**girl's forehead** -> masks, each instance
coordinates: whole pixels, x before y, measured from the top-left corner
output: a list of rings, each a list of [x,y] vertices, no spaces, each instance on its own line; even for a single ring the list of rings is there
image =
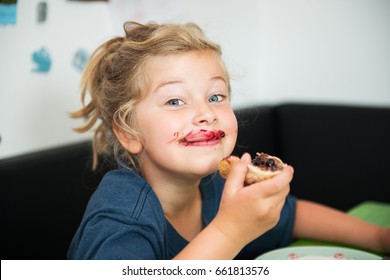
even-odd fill
[[[206,60],[221,62],[221,56],[217,53],[213,51],[208,50],[206,51],[192,51],[176,53],[161,55],[156,55],[154,56],[149,60],[152,65],[158,66],[166,63],[170,64],[171,63],[176,63],[180,60],[193,60],[195,61],[203,59],[208,59]]]
[[[190,52],[182,53],[156,56],[149,60],[147,67],[152,79],[157,75],[162,76],[176,75],[180,76],[184,76],[194,74],[194,72],[200,72],[206,75],[209,73],[216,73],[211,75],[217,74],[223,76],[227,81],[228,77],[227,72],[223,63],[221,57],[218,53],[210,51],[199,51],[195,52]]]
[[[161,84],[169,84],[170,82],[177,81],[185,82],[196,81],[200,83],[204,83],[217,77],[225,83],[228,88],[230,88],[229,76],[224,64],[219,53],[212,51],[189,51],[191,52],[178,53],[166,55],[151,56],[144,66],[145,80],[144,88],[146,96],[155,91]]]

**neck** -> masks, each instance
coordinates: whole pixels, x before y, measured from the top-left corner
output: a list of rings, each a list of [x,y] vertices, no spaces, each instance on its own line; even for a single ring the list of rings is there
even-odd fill
[[[193,239],[203,228],[202,215],[201,216],[202,208],[202,201],[200,189],[199,187],[201,179],[197,178],[198,179],[179,178],[175,175],[174,179],[166,178],[168,177],[165,173],[164,176],[145,176],[145,178],[149,183],[156,194],[163,208],[164,214],[167,219],[180,235],[189,241]]]
[[[163,207],[164,212],[166,216],[173,216],[178,215],[192,207],[193,203],[200,198],[200,192],[199,187],[200,183],[200,179],[196,179],[192,180],[176,178],[173,180],[165,180],[160,175],[155,178],[148,177],[146,179],[149,183],[159,199]]]

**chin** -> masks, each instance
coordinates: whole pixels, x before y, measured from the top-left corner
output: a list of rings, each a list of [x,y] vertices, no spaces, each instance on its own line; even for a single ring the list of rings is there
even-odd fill
[[[219,159],[215,159],[217,160],[209,161],[206,165],[206,161],[203,161],[198,164],[197,163],[196,173],[200,174],[203,178],[204,177],[208,175],[217,171],[218,169],[219,164],[220,160]]]

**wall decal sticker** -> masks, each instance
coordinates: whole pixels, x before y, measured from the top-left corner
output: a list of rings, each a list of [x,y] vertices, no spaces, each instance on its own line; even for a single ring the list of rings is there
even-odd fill
[[[35,63],[35,68],[31,71],[35,72],[38,72],[45,73],[49,72],[51,65],[52,62],[49,54],[47,50],[43,47],[42,48],[38,50],[33,52],[32,57],[33,62]]]
[[[80,48],[74,54],[72,62],[73,67],[77,70],[81,72],[83,71],[88,60],[90,55],[89,54],[87,50]]]

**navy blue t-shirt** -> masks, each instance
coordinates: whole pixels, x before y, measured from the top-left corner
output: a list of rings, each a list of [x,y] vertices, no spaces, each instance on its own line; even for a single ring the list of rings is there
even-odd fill
[[[125,168],[107,172],[99,186],[92,196],[87,206],[84,216],[68,250],[68,259],[171,259],[179,253],[188,243],[173,227],[165,218],[161,204],[151,187],[144,179],[135,172]],[[250,243],[237,255],[236,259],[253,259],[259,255],[270,250],[286,246],[292,241],[292,230],[294,221],[296,201],[295,197],[289,195],[283,208],[279,222],[275,227]],[[202,207],[202,218],[206,227],[216,215],[218,210],[223,188],[225,181],[216,173],[206,177],[201,181]]]

